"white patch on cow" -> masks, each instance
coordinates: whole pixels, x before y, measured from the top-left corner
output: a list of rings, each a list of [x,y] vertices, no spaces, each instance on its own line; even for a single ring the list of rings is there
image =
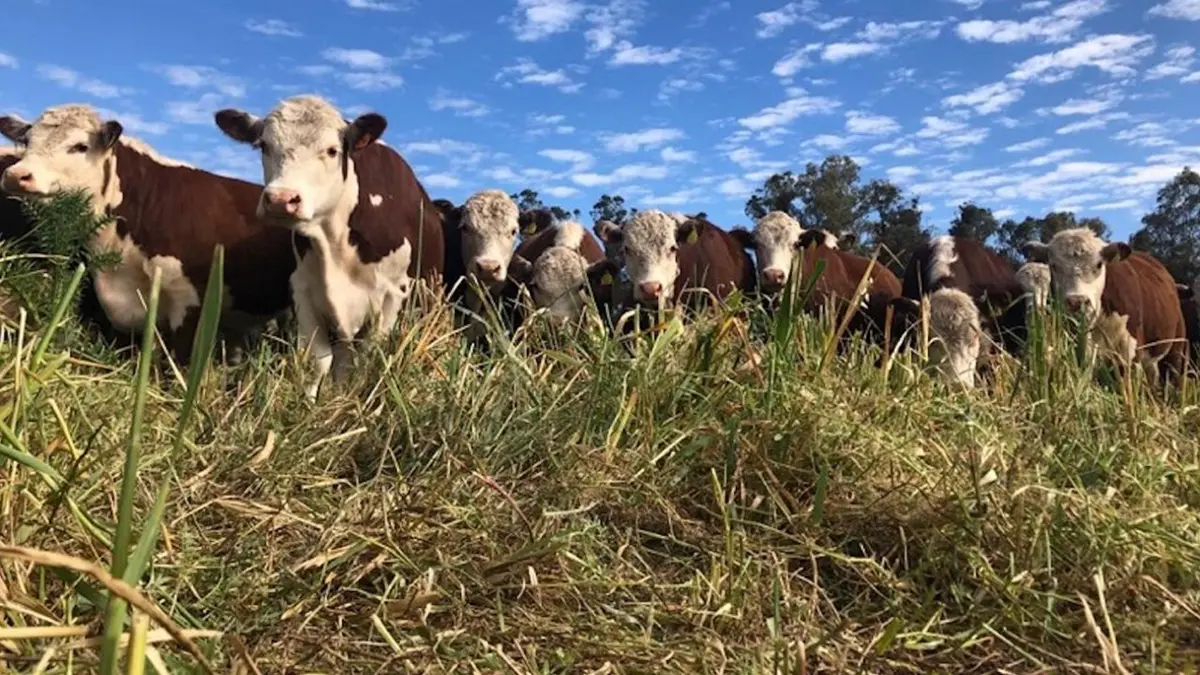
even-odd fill
[[[370,194],[369,197],[369,201],[372,206],[376,207],[380,206],[383,202],[383,197],[378,194]]]
[[[147,157],[164,166],[187,168],[195,168],[193,165],[161,154],[151,146],[143,141],[134,137],[127,136],[123,134],[120,141],[124,146],[137,152]]]
[[[774,211],[765,215],[756,223],[753,233],[757,261],[761,276],[765,284],[782,286],[788,280],[799,243],[804,230],[798,221],[786,212]]]
[[[678,251],[678,221],[670,215],[655,209],[649,209],[636,214],[622,226],[623,254],[634,300],[640,303],[662,305],[674,297],[675,283],[680,273],[677,255]],[[646,284],[660,284],[657,301],[646,293]]]
[[[1016,279],[1028,297],[1028,301],[1032,307],[1042,308],[1046,306],[1049,297],[1051,282],[1051,275],[1049,266],[1044,263],[1030,262],[1021,266],[1016,273]]]
[[[953,237],[946,235],[934,238],[931,242],[931,254],[928,264],[925,282],[925,288],[933,288],[939,281],[952,277],[951,267],[958,259]]]
[[[822,237],[822,245],[829,249],[836,250],[839,248],[837,236],[830,232],[824,229],[820,230]]]
[[[0,146],[0,157],[4,157],[21,156],[21,149],[15,146],[6,146]]]
[[[1089,333],[1094,341],[1089,347],[1092,356],[1102,354],[1115,358],[1121,365],[1130,366],[1138,356],[1138,345],[1136,340],[1128,330],[1128,316],[1114,313],[1109,313],[1098,317],[1093,322]],[[1154,358],[1147,350],[1142,350],[1143,363],[1149,368],[1156,368],[1159,359]]]
[[[551,317],[562,320],[575,320],[582,314],[587,298],[587,262],[574,247],[556,245],[547,249],[535,260],[530,285],[530,291],[536,307],[545,308]]]
[[[580,251],[585,235],[582,225],[572,220],[568,220],[559,224],[554,240],[554,246],[566,248],[575,251]]]
[[[519,209],[514,201],[502,190],[491,189],[478,192],[467,199],[461,207],[462,253],[467,272],[494,289],[505,281],[508,266],[511,261],[518,232]]]
[[[947,288],[938,290],[929,296],[929,323],[931,335],[936,339],[930,346],[931,359],[935,360],[944,376],[950,381],[958,383],[966,388],[973,388],[976,370],[981,347],[981,320],[978,308],[972,299],[960,290]]]

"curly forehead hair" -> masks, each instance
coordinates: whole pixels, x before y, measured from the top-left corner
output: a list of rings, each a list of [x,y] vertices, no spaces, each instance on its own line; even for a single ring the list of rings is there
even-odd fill
[[[1052,238],[1049,245],[1054,254],[1069,259],[1089,258],[1098,255],[1106,243],[1088,228],[1074,228],[1057,232]]]
[[[344,126],[346,122],[340,113],[327,101],[317,96],[309,95],[302,95],[289,98],[284,100],[267,115],[266,119],[290,125],[324,127],[332,126],[339,127]]]
[[[574,250],[561,246],[553,246],[545,251],[535,262],[532,283],[549,291],[578,285],[587,276],[587,264],[585,259]]]
[[[787,213],[780,211],[772,211],[761,218],[755,226],[756,237],[770,241],[780,240],[800,235],[803,229],[798,221]]]
[[[636,249],[647,249],[664,247],[676,241],[679,224],[673,217],[659,210],[651,209],[639,212],[622,226],[622,232],[627,246]]]
[[[519,216],[519,211],[517,206],[509,196],[501,190],[495,189],[479,191],[466,200],[462,207],[463,221],[477,228],[492,224],[502,224],[515,223]]]
[[[87,104],[67,104],[46,109],[36,120],[35,126],[46,130],[59,128],[68,130],[81,129],[93,130],[100,127],[101,120],[97,112]]]

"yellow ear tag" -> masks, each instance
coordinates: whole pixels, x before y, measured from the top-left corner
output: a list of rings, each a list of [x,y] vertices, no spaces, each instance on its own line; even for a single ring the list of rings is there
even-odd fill
[[[693,244],[697,243],[699,237],[696,229],[692,229],[689,234],[686,240],[688,244]]]
[[[531,223],[525,227],[523,231],[523,234],[529,235],[534,233],[536,229],[536,224]]]
[[[611,273],[605,273],[600,280],[600,286],[609,286],[613,284],[613,277]]]

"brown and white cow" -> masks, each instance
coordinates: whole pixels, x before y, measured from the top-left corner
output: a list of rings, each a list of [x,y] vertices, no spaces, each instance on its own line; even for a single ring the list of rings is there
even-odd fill
[[[607,229],[602,233],[606,244],[619,246],[629,278],[631,299],[635,304],[651,308],[666,306],[679,301],[685,292],[703,289],[689,305],[696,306],[704,305],[708,297],[723,300],[736,290],[749,291],[755,287],[754,265],[739,242],[730,234],[704,219],[695,218],[679,222],[679,218],[655,209],[638,212],[618,229]]]
[[[1016,273],[1017,280],[1027,295],[1028,302],[1033,307],[1042,308],[1046,307],[1050,295],[1051,277],[1049,266],[1045,263],[1035,262],[1028,262],[1019,268]]]
[[[614,263],[606,258],[598,245],[576,221],[565,221],[541,232],[521,244],[514,255],[510,270],[516,282],[526,285],[537,308],[546,310],[553,319],[565,322],[573,322],[579,319],[591,294],[602,318],[613,304],[613,292],[619,270]]]
[[[4,171],[0,184],[2,191],[26,197],[46,198],[67,190],[83,189],[90,196],[95,212],[113,214],[116,221],[100,229],[87,246],[94,252],[117,252],[120,261],[113,267],[93,271],[93,287],[98,300],[113,329],[134,335],[143,329],[152,275],[156,269],[162,274],[159,315],[179,361],[188,360],[215,245],[225,247],[223,326],[228,332],[244,332],[284,313],[289,305],[287,278],[295,266],[288,234],[265,227],[255,218],[255,204],[261,187],[245,181],[218,176],[160,156],[144,143],[125,136],[120,122],[103,119],[87,105],[65,105],[47,109],[31,124],[12,116],[0,118],[0,133],[24,147],[23,157]]]
[[[928,294],[930,343],[928,352],[931,361],[947,381],[956,383],[967,389],[973,389],[982,348],[983,330],[980,311],[975,300],[962,291],[951,287],[943,287]],[[893,305],[897,310],[900,323],[914,325],[919,321],[920,301],[901,296]]]
[[[1057,232],[1048,243],[1032,241],[1024,245],[1023,252],[1031,261],[1048,263],[1051,274],[1051,287],[1068,311],[1086,319],[1098,341],[1117,353],[1121,361],[1130,361],[1136,356],[1151,376],[1182,373],[1187,347],[1186,327],[1175,282],[1161,262],[1145,252],[1134,251],[1124,242],[1107,243],[1088,228],[1074,228]]]
[[[551,229],[555,224],[556,220],[551,209],[541,208],[522,211],[518,219],[520,232],[523,238],[533,237],[546,230]]]
[[[364,334],[377,337],[391,331],[416,277],[431,281],[440,277],[444,261],[441,215],[407,163],[396,151],[378,141],[388,124],[383,116],[367,112],[349,123],[330,103],[319,97],[306,95],[285,99],[262,119],[240,110],[226,109],[215,114],[216,125],[233,140],[253,146],[260,152],[265,185],[255,197],[261,218],[295,234],[299,259],[290,281],[301,349],[309,354],[316,372],[305,392],[314,399],[325,375],[332,369],[335,380],[344,375],[352,357],[350,342]]]
[[[31,231],[32,224],[26,215],[18,197],[0,192],[0,241],[10,241],[21,239]],[[10,146],[0,147],[0,176],[10,166],[18,162],[20,158],[20,149]]]

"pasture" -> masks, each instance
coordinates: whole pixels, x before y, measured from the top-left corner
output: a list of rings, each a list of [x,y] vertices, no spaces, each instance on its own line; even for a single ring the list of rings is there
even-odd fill
[[[638,342],[632,353],[599,330],[569,337],[534,317],[513,338],[496,329],[490,355],[470,350],[455,331],[449,307],[435,298],[413,297],[387,341],[361,349],[349,378],[311,402],[304,396],[303,358],[270,335],[241,364],[206,363],[203,335],[190,369],[154,365],[162,349],[141,350],[139,363],[92,339],[61,300],[72,288],[73,264],[3,249],[0,284],[20,290],[30,314],[7,318],[0,350],[0,613],[0,662],[17,672],[84,673],[119,652],[121,633],[133,633],[139,672],[212,672],[431,673],[1195,672],[1200,651],[1200,409],[1194,379],[1168,394],[1079,358],[1074,335],[1057,312],[1034,326],[1029,353],[1020,360],[998,352],[988,382],[970,392],[949,386],[913,353],[900,353],[879,369],[877,348],[854,338],[844,352],[833,349],[834,320],[721,311]],[[134,589],[104,580],[112,568],[131,579]],[[113,598],[136,598],[129,620]],[[168,635],[148,602],[179,628]]]

